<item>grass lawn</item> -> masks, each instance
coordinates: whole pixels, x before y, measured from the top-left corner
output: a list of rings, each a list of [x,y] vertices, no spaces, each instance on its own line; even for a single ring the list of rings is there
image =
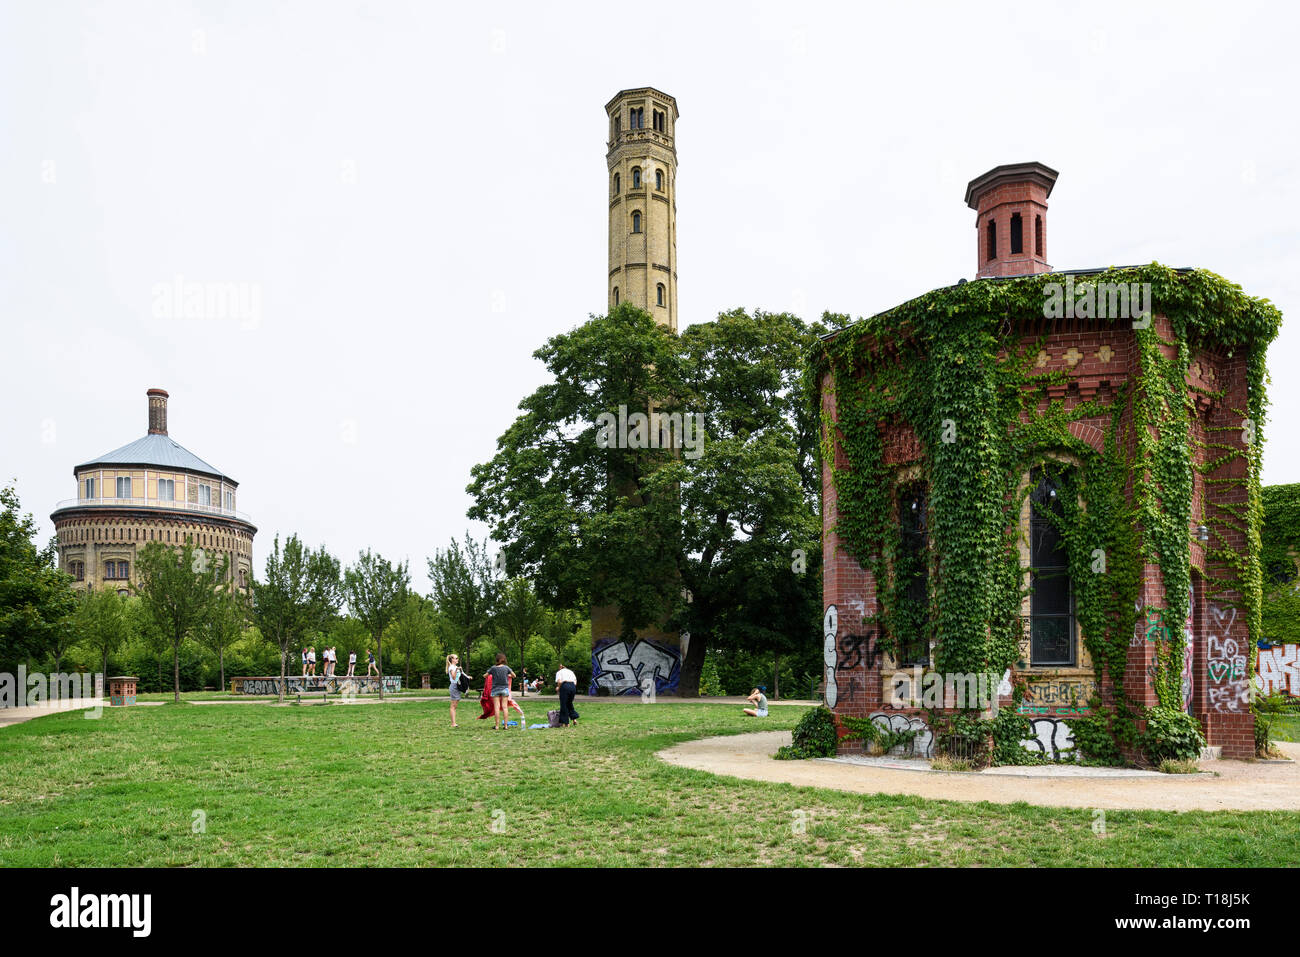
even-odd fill
[[[1300,715],[1290,715],[1285,717],[1277,718],[1271,729],[1271,739],[1292,742],[1300,741]]]
[[[445,701],[386,705],[206,707],[188,704],[106,710],[99,721],[77,713],[49,715],[0,731],[0,864],[13,866],[230,865],[884,865],[1291,866],[1300,840],[1300,814],[1281,812],[1106,812],[1107,837],[1093,835],[1091,811],[870,796],[722,778],[660,763],[653,752],[685,739],[751,730],[761,726],[728,705],[579,702],[579,729],[497,733],[476,718],[476,701],[463,702],[461,728],[450,729]],[[778,706],[761,728],[791,728],[804,709]],[[196,810],[206,817],[206,834],[192,833]],[[531,720],[542,719],[543,706],[524,704]],[[793,826],[802,814],[806,833]]]

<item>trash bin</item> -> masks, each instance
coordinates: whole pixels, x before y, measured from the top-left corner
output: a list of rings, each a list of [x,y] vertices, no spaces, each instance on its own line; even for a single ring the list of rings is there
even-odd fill
[[[138,677],[134,676],[117,676],[109,678],[109,694],[111,706],[127,706],[136,704]]]

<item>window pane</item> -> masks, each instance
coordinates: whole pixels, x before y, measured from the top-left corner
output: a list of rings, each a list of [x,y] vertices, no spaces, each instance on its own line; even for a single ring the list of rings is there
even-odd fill
[[[1063,617],[1035,617],[1032,622],[1031,641],[1032,664],[1064,664],[1072,662],[1071,648],[1070,619]]]
[[[1068,576],[1063,573],[1048,575],[1034,575],[1032,600],[1032,612],[1035,616],[1044,615],[1068,615],[1070,611],[1070,589]]]

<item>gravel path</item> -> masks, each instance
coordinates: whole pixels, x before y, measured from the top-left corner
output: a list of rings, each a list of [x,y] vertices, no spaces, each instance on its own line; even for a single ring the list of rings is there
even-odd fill
[[[772,756],[779,746],[791,743],[790,731],[778,731],[715,737],[686,742],[660,752],[657,757],[670,764],[733,777],[855,792],[913,795],[925,798],[1009,804],[1021,801],[1037,805],[1088,808],[1172,810],[1300,810],[1300,762],[1206,761],[1200,765],[1206,774],[1081,774],[1082,769],[1041,768],[1042,774],[972,773],[901,769],[902,761],[876,765],[837,759],[775,761]],[[1300,744],[1282,743],[1276,745],[1293,759],[1300,759]]]

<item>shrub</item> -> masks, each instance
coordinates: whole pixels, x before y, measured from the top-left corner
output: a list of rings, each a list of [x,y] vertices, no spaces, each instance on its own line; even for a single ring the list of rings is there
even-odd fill
[[[1075,744],[1075,749],[1090,763],[1118,766],[1124,763],[1121,753],[1110,725],[1109,716],[1103,713],[1095,713],[1090,716],[1072,719],[1069,724]]]
[[[1187,760],[1178,760],[1166,759],[1160,763],[1159,770],[1164,773],[1173,774],[1186,774],[1199,773],[1200,770],[1195,761]]]
[[[806,712],[795,727],[792,737],[792,745],[781,747],[775,756],[780,760],[802,759],[833,756],[836,750],[837,736],[833,713],[824,707],[817,707]]]
[[[1198,759],[1205,744],[1203,735],[1195,718],[1180,710],[1162,707],[1147,709],[1145,716],[1147,725],[1141,739],[1142,749],[1149,761],[1156,766],[1167,760],[1194,761]]]
[[[943,754],[939,754],[932,759],[930,765],[933,770],[960,772],[969,772],[977,769],[972,761],[962,758],[956,758]]]

